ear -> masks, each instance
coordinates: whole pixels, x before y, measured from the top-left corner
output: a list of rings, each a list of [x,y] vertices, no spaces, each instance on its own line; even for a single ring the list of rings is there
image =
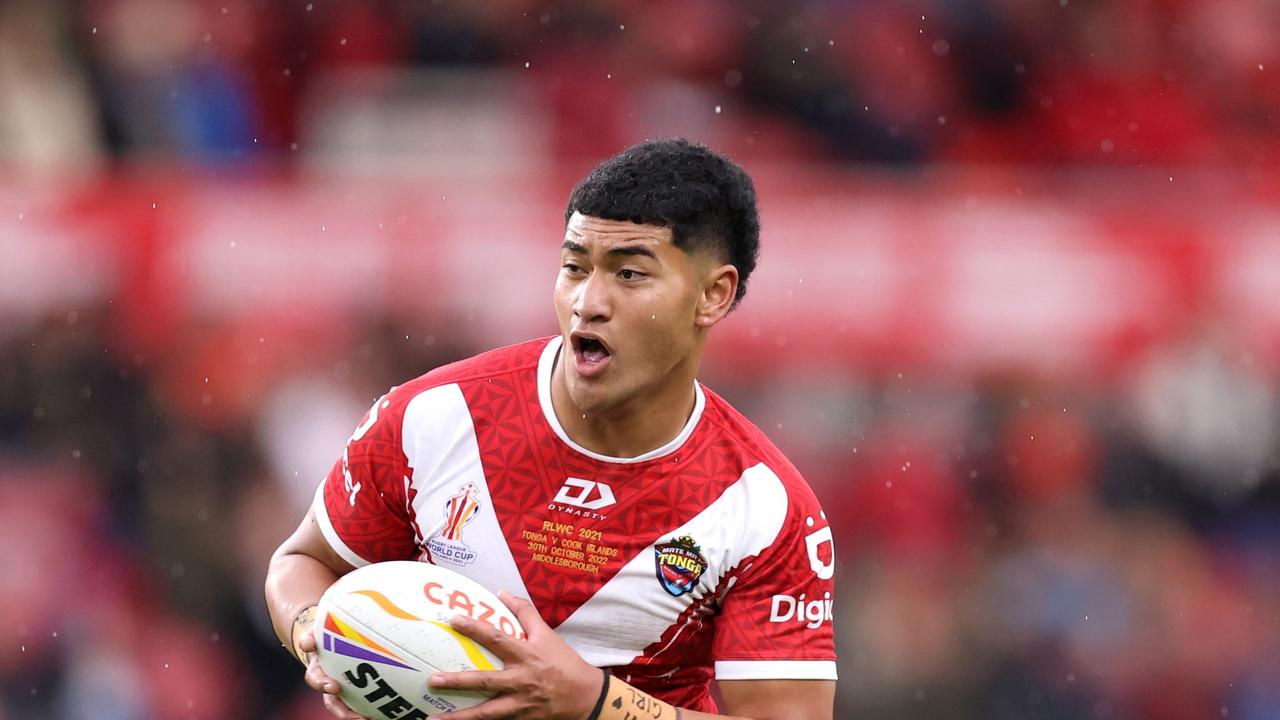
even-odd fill
[[[704,329],[712,327],[726,316],[732,307],[738,287],[739,277],[737,267],[727,264],[710,269],[704,277],[703,287],[698,299],[698,304],[695,315],[695,325]]]

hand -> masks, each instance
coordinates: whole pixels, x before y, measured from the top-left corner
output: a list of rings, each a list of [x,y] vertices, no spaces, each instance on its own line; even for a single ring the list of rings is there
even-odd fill
[[[503,591],[498,597],[513,611],[525,630],[527,641],[512,638],[487,623],[462,616],[455,616],[449,620],[454,629],[485,646],[504,662],[505,668],[497,671],[473,671],[433,674],[429,680],[430,688],[469,690],[497,693],[495,697],[471,708],[433,716],[433,720],[495,720],[513,718],[524,720],[584,720],[593,708],[602,688],[603,672],[589,665],[546,624],[531,603]]]
[[[322,692],[326,709],[339,720],[366,720],[363,716],[355,712],[338,697],[340,685],[324,672],[319,662],[316,641],[312,630],[306,629],[298,640],[298,646],[303,652],[307,660],[307,668],[304,676],[307,685],[316,690]]]

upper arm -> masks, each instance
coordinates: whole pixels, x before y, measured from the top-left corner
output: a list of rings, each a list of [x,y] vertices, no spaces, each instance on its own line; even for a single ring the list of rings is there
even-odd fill
[[[835,682],[828,680],[737,680],[717,682],[726,714],[759,720],[831,720],[834,710]]]
[[[318,525],[314,507],[308,510],[298,527],[280,546],[276,552],[276,556],[293,555],[304,555],[320,561],[339,576],[344,575],[354,569],[353,565],[342,558],[325,538]]]
[[[405,397],[393,392],[378,399],[353,434],[317,492],[307,519],[299,529],[301,541],[315,542],[314,533],[348,566],[355,567],[380,561],[414,559],[418,553],[417,530],[409,500],[408,486],[410,473],[401,440]]]
[[[787,489],[787,511],[775,538],[756,555],[742,559],[726,579],[711,649],[718,681],[833,681],[837,678],[833,621],[834,569],[833,544],[829,525],[815,497],[803,483],[795,482]]]

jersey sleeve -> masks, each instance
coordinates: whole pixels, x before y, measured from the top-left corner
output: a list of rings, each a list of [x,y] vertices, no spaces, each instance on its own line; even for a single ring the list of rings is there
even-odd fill
[[[789,508],[778,538],[756,556],[745,560],[730,576],[732,584],[722,599],[712,650],[717,680],[773,679],[836,679],[833,621],[834,569],[834,546],[829,524],[817,501],[807,486],[789,491]]]
[[[340,556],[356,567],[382,561],[412,559],[416,557],[418,539],[408,500],[408,464],[401,445],[401,429],[404,401],[393,390],[374,404],[355,431],[338,459],[318,489],[313,504],[314,515],[325,539]]]

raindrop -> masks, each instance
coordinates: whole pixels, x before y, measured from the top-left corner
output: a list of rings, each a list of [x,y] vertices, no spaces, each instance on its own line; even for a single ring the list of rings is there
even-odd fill
[[[526,69],[530,68],[530,63],[531,62],[527,61],[523,64]]]
[[[946,117],[945,115],[942,115],[938,116],[937,121],[939,125],[945,125],[947,121]]]
[[[237,247],[237,241],[233,240],[229,242],[229,247],[233,248]]]
[[[345,37],[340,39],[340,45],[344,46],[347,45],[347,37],[346,39]]]
[[[92,28],[91,33],[96,35],[98,31],[98,29],[96,26]]]
[[[1115,146],[1113,141],[1109,139],[1103,140],[1100,144],[1100,148],[1103,153],[1111,153],[1114,149]]]
[[[722,108],[720,105],[716,105],[713,111],[717,114],[721,114],[722,110]]]
[[[81,456],[81,451],[77,449],[76,449],[71,452],[72,459],[79,459]]]
[[[946,40],[940,39],[933,42],[931,47],[935,55],[940,56],[944,56],[949,52],[950,46]]]

